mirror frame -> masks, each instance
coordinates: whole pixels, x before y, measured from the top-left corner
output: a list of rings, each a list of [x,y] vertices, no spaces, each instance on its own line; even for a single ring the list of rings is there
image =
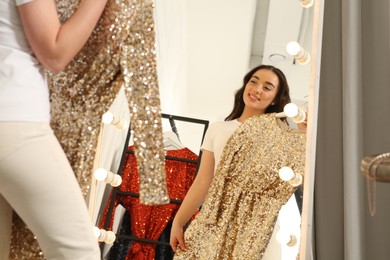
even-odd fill
[[[299,259],[304,260],[308,260],[313,259],[313,223],[314,189],[316,148],[317,126],[319,91],[319,85],[321,58],[322,36],[324,4],[324,0],[314,0],[313,10],[313,20],[312,39],[310,69],[310,73],[308,107],[308,124],[306,142],[306,148],[305,175],[303,187],[304,190],[303,195],[301,221],[299,255]],[[295,2],[299,0],[291,0]]]
[[[308,121],[307,133],[306,154],[304,188],[301,219],[301,238],[299,254],[300,260],[307,260],[314,259],[313,252],[313,239],[314,221],[313,217],[314,201],[315,162],[316,156],[316,148],[317,126],[320,80],[322,39],[324,4],[325,0],[315,0],[312,8],[314,8],[313,21],[312,41],[311,60],[311,71],[309,88]]]

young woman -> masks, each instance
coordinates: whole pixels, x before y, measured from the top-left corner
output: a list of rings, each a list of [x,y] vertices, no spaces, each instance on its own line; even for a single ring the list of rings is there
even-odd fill
[[[50,115],[49,92],[44,69],[58,73],[72,60],[85,44],[93,30],[108,0],[83,0],[76,11],[64,24],[60,23],[54,0],[0,0],[0,169],[0,259],[8,259],[12,216],[12,209],[16,212],[36,236],[46,259],[100,259],[98,244],[94,237],[86,205],[79,186],[65,155],[62,150],[49,125]]]
[[[224,122],[217,122],[211,125],[207,132],[202,148],[202,157],[201,162],[197,176],[174,219],[171,231],[170,243],[176,254],[175,258],[182,259],[194,256],[207,255],[207,249],[203,252],[199,252],[202,248],[202,243],[211,243],[211,241],[199,241],[198,246],[192,246],[184,237],[184,226],[197,209],[204,203],[206,206],[220,203],[210,196],[208,196],[205,203],[206,196],[209,192],[209,188],[213,180],[219,162],[225,146],[231,136],[240,126],[245,121],[255,116],[283,111],[284,106],[290,102],[288,83],[282,71],[270,65],[261,65],[248,72],[244,78],[242,87],[236,92],[233,110]],[[229,247],[228,242],[233,248],[238,241],[223,241],[223,238],[213,237],[206,237],[198,236],[197,240],[222,240],[223,245]],[[228,230],[228,223],[211,224],[223,229],[225,225]],[[220,248],[215,248],[211,251],[217,252],[221,250]],[[183,254],[184,251],[198,251],[187,253]],[[215,194],[221,194],[217,190]],[[209,259],[213,259],[212,253]],[[215,244],[222,245],[219,242]],[[198,214],[202,214],[203,210]],[[232,219],[233,223],[236,219]]]

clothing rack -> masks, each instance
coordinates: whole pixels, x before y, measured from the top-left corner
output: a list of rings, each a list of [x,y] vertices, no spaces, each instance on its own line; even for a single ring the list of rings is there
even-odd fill
[[[165,159],[169,160],[173,160],[186,162],[193,163],[198,163],[198,161],[186,159],[187,158],[182,158],[169,156],[165,156]],[[129,154],[134,154],[134,151],[130,150],[127,150],[126,153]]]
[[[162,113],[162,118],[168,119],[173,132],[179,137],[178,131],[174,120],[181,121],[191,123],[200,124],[204,125],[201,141],[202,144],[209,124],[209,121],[200,119],[167,114]],[[108,226],[109,226],[113,211],[116,198],[118,195],[125,196],[130,196],[138,198],[140,194],[129,192],[124,192],[119,190],[119,187],[113,187],[111,193],[110,202],[108,207],[108,211],[106,217],[103,228],[107,230]],[[131,126],[130,124],[126,138],[117,174],[122,175],[122,173],[127,156],[127,154],[132,154],[135,152],[128,149],[128,146],[131,135]],[[169,243],[160,241],[143,238],[136,237],[129,235],[116,234],[117,238],[122,239],[137,241],[155,244],[157,245],[170,246]],[[196,172],[198,171],[200,159],[201,159],[202,152],[200,149],[198,156],[199,160],[198,161],[175,157],[169,156],[165,156],[165,160],[173,160],[187,162],[196,164]],[[170,199],[169,203],[176,204],[181,204],[182,200]],[[102,254],[103,254],[104,244],[103,241],[100,245]]]
[[[177,128],[175,122],[173,118],[169,117],[169,122],[171,126],[172,131],[175,133],[179,140],[180,140],[180,136],[179,136]]]

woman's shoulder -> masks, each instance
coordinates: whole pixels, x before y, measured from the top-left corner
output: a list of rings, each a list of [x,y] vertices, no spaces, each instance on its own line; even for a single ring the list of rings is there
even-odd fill
[[[241,123],[236,120],[238,119],[233,119],[235,120],[227,121],[216,121],[210,124],[209,131],[215,132],[226,131],[230,132],[232,128],[233,129],[236,129]]]
[[[222,127],[231,126],[240,125],[240,122],[237,121],[237,119],[233,119],[235,120],[225,121],[216,121],[211,124],[210,127],[212,126],[215,127]]]

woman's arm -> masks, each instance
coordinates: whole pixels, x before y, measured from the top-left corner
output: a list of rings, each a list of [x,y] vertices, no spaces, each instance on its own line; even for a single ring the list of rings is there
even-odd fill
[[[175,216],[172,226],[170,240],[170,244],[175,252],[178,244],[179,244],[181,249],[185,251],[184,234],[183,227],[203,202],[206,196],[213,177],[214,171],[214,153],[209,151],[203,151],[200,165],[198,173],[193,183],[187,193],[183,202]]]
[[[18,7],[24,31],[35,56],[44,67],[49,70],[54,72],[58,72],[64,69],[67,64],[75,57],[87,41],[98,21],[105,7],[107,0],[86,0],[82,1],[78,8],[70,18],[63,24],[60,23],[54,0],[36,0]]]

